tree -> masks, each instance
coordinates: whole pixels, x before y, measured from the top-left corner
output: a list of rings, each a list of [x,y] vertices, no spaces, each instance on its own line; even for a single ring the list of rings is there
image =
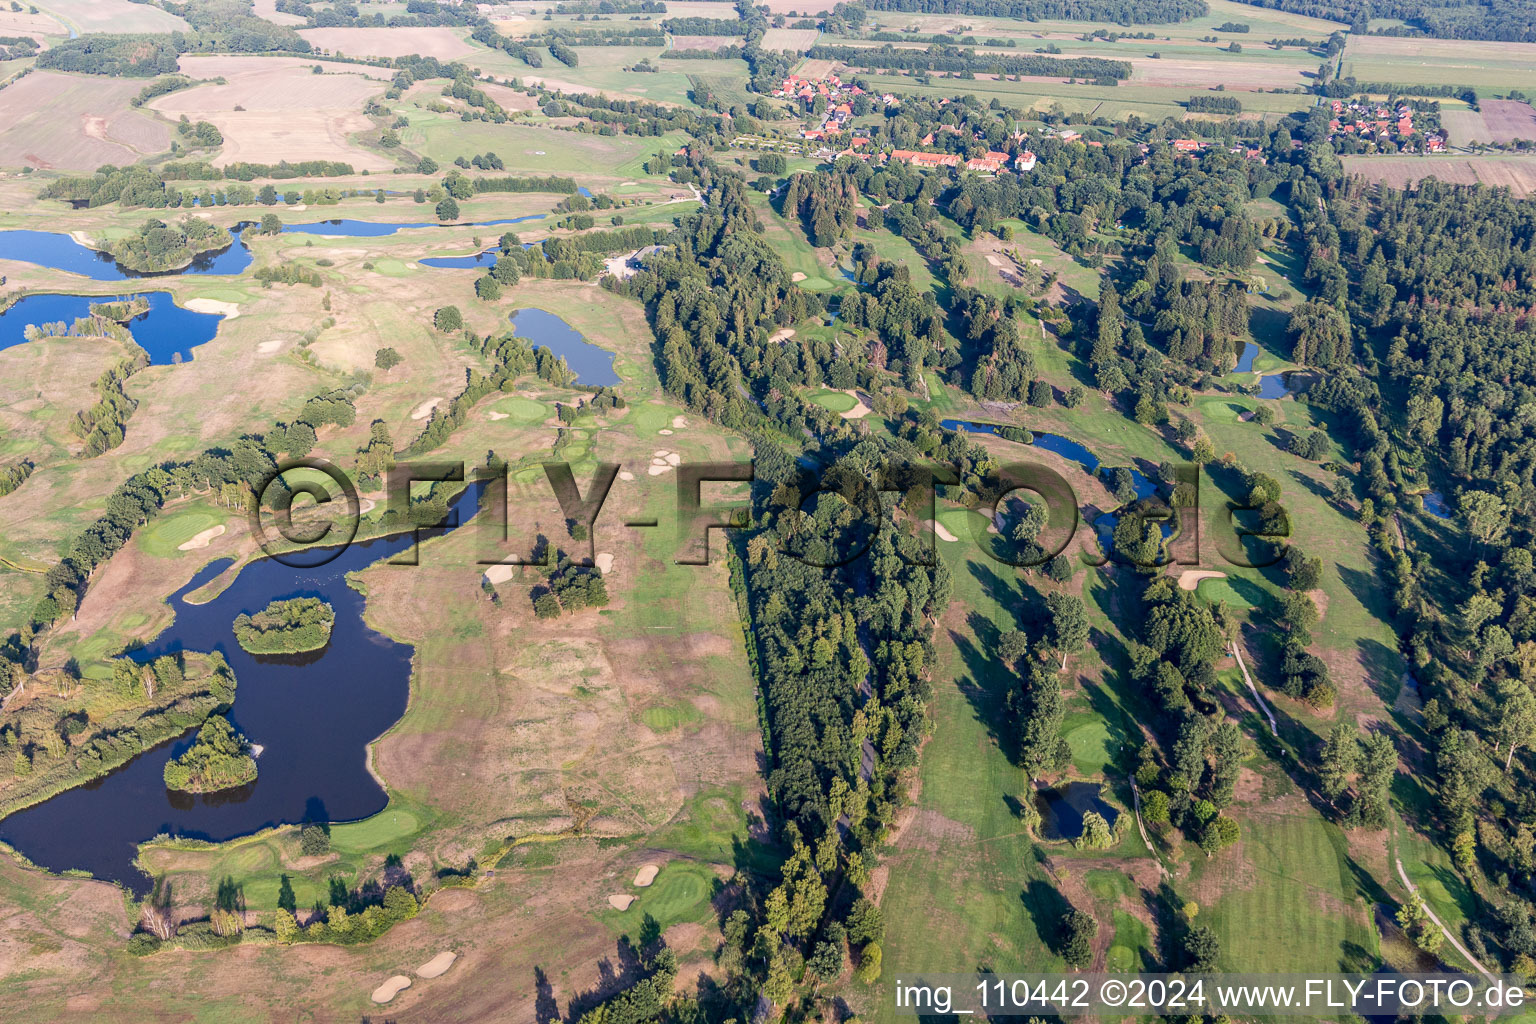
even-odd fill
[[[1166,793],[1160,790],[1154,790],[1147,793],[1142,800],[1142,816],[1147,823],[1155,827],[1159,827],[1168,823],[1170,819],[1170,800]]]
[[[460,216],[460,209],[456,200],[452,196],[447,196],[437,203],[435,210],[437,218],[443,222],[449,222],[456,221]]]
[[[881,976],[883,953],[880,943],[871,942],[864,947],[860,954],[860,963],[857,972],[857,977],[860,982],[867,985],[873,984]]]
[[[1061,925],[1062,939],[1061,955],[1070,968],[1081,969],[1091,964],[1093,955],[1092,943],[1097,931],[1097,922],[1092,916],[1080,910],[1072,909],[1064,917]]]
[[[1096,811],[1091,810],[1084,813],[1082,820],[1083,829],[1075,844],[1079,849],[1096,850],[1104,850],[1113,845],[1113,834],[1106,819]]]
[[[305,856],[321,856],[330,852],[330,836],[324,826],[316,824],[305,825],[300,834],[300,845],[301,853]]]
[[[1390,788],[1397,764],[1397,753],[1390,737],[1379,732],[1372,735],[1365,741],[1354,818],[1360,826],[1376,830],[1385,829],[1390,821]]]
[[[1084,604],[1080,598],[1072,595],[1053,592],[1046,597],[1050,619],[1049,629],[1052,647],[1061,652],[1062,659],[1061,668],[1065,671],[1068,655],[1082,650],[1090,634],[1090,627]]]
[[[1488,491],[1469,489],[1461,491],[1458,500],[1458,509],[1471,535],[1485,544],[1493,544],[1502,537],[1508,527],[1509,519],[1507,506],[1500,497]]]
[[[807,970],[817,978],[818,982],[835,980],[841,973],[845,965],[845,957],[844,946],[840,940],[836,942],[824,939],[816,945],[806,964]]]
[[[1437,954],[1443,942],[1444,936],[1440,929],[1430,920],[1421,895],[1417,892],[1413,892],[1397,912],[1396,919],[1403,931],[1418,948],[1432,955]]]
[[[883,913],[878,905],[861,896],[853,905],[846,921],[846,930],[849,941],[856,945],[880,941],[884,934]]]
[[[462,329],[463,325],[462,315],[456,306],[446,306],[439,309],[435,312],[433,322],[436,329],[443,333],[451,333]]]
[[[1319,785],[1324,796],[1336,804],[1338,799],[1345,791],[1359,763],[1360,755],[1359,744],[1352,721],[1341,721],[1334,725],[1324,746],[1319,769]]]
[[[491,302],[499,299],[502,295],[502,285],[492,274],[486,274],[476,280],[475,289],[477,297],[483,301]]]
[[[1500,688],[1497,715],[1495,753],[1505,747],[1505,772],[1509,770],[1516,747],[1523,745],[1529,747],[1536,737],[1536,699],[1527,685],[1519,679],[1508,679]]]
[[[1199,926],[1190,930],[1186,935],[1183,942],[1183,948],[1187,970],[1199,973],[1207,973],[1216,970],[1220,956],[1220,941],[1213,929],[1208,926]]]
[[[292,910],[284,908],[276,912],[273,923],[273,929],[279,942],[283,944],[291,944],[301,933],[301,929]]]
[[[376,350],[375,357],[375,364],[377,368],[386,372],[403,361],[399,353],[393,347],[384,347]]]
[[[296,897],[289,877],[286,873],[281,875],[278,897],[278,906],[291,914],[296,910]]]
[[[552,593],[543,593],[533,601],[533,605],[536,616],[541,619],[549,619],[558,618],[561,613],[561,607],[558,598]]]

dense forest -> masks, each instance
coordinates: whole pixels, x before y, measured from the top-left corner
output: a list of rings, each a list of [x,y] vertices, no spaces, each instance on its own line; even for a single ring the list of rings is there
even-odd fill
[[[1062,58],[1031,55],[978,54],[973,50],[948,46],[931,46],[924,50],[897,47],[887,44],[879,48],[821,45],[813,46],[807,53],[811,59],[835,61],[862,68],[929,71],[934,72],[962,72],[1117,80],[1130,78],[1132,68],[1128,62],[1095,57]]]
[[[1384,34],[1421,34],[1444,38],[1479,39],[1510,41],[1536,41],[1536,4],[1529,0],[1345,0],[1238,0],[1258,6],[1342,22],[1351,26],[1352,31],[1366,32],[1371,18],[1399,19],[1407,24],[1407,29],[1389,29]]]

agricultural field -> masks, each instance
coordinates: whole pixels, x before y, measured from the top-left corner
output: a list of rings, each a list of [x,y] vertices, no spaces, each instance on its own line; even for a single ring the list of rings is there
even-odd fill
[[[1344,161],[1348,171],[1399,189],[1424,178],[1432,177],[1450,184],[1482,184],[1510,189],[1514,195],[1527,196],[1536,190],[1536,158],[1512,155],[1482,155],[1469,157],[1443,156],[1345,156]]]
[[[89,172],[104,163],[125,163],[167,151],[173,136],[169,125],[146,111],[131,108],[127,101],[140,90],[136,83],[122,80],[106,84],[83,77],[50,72],[34,72],[0,92],[0,163],[48,169]]]
[[[803,52],[816,42],[819,32],[815,29],[806,29],[772,28],[765,34],[761,44],[764,49]]]
[[[1450,131],[1453,145],[1472,143],[1509,143],[1521,139],[1527,140],[1536,139],[1536,110],[1528,103],[1521,101],[1484,99],[1479,102],[1477,110],[1466,109],[1442,110],[1442,121]]]
[[[76,33],[82,35],[101,32],[158,33],[186,31],[189,27],[186,21],[157,7],[125,0],[48,0],[43,4],[30,4],[61,22]]]
[[[209,84],[159,97],[146,105],[174,120],[182,116],[215,124],[225,140],[213,162],[218,166],[241,161],[256,162],[314,159],[314,153],[375,171],[394,167],[394,161],[359,144],[355,136],[376,130],[373,121],[362,111],[367,102],[383,90],[371,74],[351,72],[351,65],[335,65],[326,74],[316,75],[300,62],[276,64],[262,58],[185,58],[184,69],[191,74],[224,77],[226,84]]]
[[[1469,86],[1479,91],[1502,92],[1529,85],[1529,70],[1536,57],[1536,44],[1469,40],[1443,40],[1380,36],[1351,36],[1344,51],[1343,73],[1363,82],[1383,82],[1437,85]]]
[[[57,19],[41,12],[34,14],[25,11],[12,11],[7,9],[0,12],[0,35],[9,36],[30,36],[46,47],[50,39],[67,35],[68,29]]]

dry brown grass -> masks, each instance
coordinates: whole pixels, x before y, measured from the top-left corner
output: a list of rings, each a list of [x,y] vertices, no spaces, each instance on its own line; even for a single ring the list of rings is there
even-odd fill
[[[383,91],[376,79],[349,72],[314,75],[302,61],[276,63],[262,58],[211,58],[228,82],[190,89],[160,97],[149,105],[173,119],[184,115],[194,120],[208,120],[220,128],[225,140],[214,162],[219,166],[238,161],[273,163],[282,160],[331,159],[374,170],[390,170],[394,164],[386,157],[355,145],[348,136],[374,130],[373,122],[362,112],[367,100]],[[207,74],[212,68],[200,65],[194,73]]]
[[[1536,43],[1528,43],[1398,36],[1351,34],[1348,41],[1347,57],[1454,58],[1458,61],[1475,62],[1480,59],[1503,62],[1521,60],[1536,66]]]
[[[1493,141],[1493,136],[1482,112],[1467,109],[1448,109],[1441,112],[1442,125],[1448,132],[1451,146],[1464,146],[1470,143]]]
[[[1450,184],[1478,184],[1509,188],[1515,195],[1526,196],[1536,192],[1536,157],[1503,156],[1452,157],[1385,156],[1348,156],[1343,158],[1347,172],[1397,188],[1403,188],[1425,177],[1433,177]]]
[[[300,30],[299,34],[320,50],[354,56],[396,57],[414,55],[449,60],[474,52],[474,47],[466,42],[461,31],[447,27],[397,28],[321,28]]]
[[[172,136],[169,127],[145,112],[129,107],[128,101],[143,85],[134,80],[77,76],[39,70],[0,91],[0,165],[90,171],[105,163],[126,164],[167,149]]]
[[[766,32],[761,44],[762,48],[770,50],[783,50],[795,52],[802,52],[809,48],[817,39],[818,31],[814,29],[773,28]]]
[[[1133,72],[1130,82],[1159,86],[1186,86],[1204,89],[1217,82],[1225,83],[1227,90],[1252,90],[1295,86],[1305,83],[1297,67],[1259,61],[1170,59],[1132,59]]]
[[[672,37],[674,46],[677,50],[696,50],[712,52],[730,45],[738,44],[742,41],[740,37],[717,35],[678,35]]]

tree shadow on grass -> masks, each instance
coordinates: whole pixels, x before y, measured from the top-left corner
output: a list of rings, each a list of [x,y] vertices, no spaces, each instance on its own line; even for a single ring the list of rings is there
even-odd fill
[[[1062,920],[1072,907],[1065,897],[1053,886],[1040,878],[1030,881],[1020,894],[1020,898],[1031,917],[1037,933],[1045,944],[1054,952],[1058,952],[1062,938]]]

